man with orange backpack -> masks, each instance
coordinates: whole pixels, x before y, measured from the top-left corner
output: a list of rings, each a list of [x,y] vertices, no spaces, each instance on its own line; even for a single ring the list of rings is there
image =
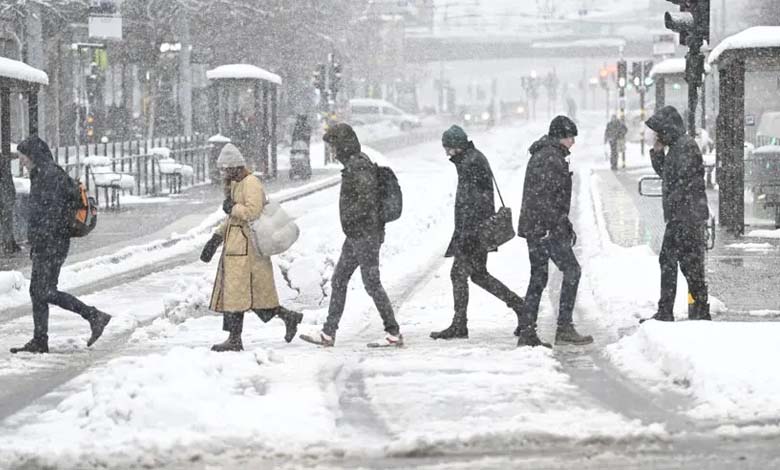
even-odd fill
[[[32,339],[25,346],[10,349],[11,353],[27,352],[34,353],[48,353],[48,330],[49,304],[77,313],[90,323],[91,334],[86,346],[91,346],[102,334],[112,317],[92,306],[88,306],[72,295],[59,291],[57,287],[60,271],[69,253],[71,232],[79,202],[79,189],[75,181],[60,167],[55,163],[48,145],[36,136],[31,136],[20,143],[17,148],[21,164],[28,169],[31,181],[28,238],[32,263],[30,294],[33,307],[34,334]]]

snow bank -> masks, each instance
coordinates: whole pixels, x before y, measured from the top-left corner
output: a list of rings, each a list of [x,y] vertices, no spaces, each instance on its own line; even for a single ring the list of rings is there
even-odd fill
[[[713,49],[708,60],[709,64],[716,64],[724,52],[731,50],[754,48],[761,48],[780,47],[780,26],[755,26],[747,29],[741,32],[726,38]]]
[[[25,289],[27,283],[23,275],[17,271],[0,271],[0,295],[7,295],[7,294],[21,291]]]
[[[691,395],[696,404],[687,412],[696,419],[763,420],[777,420],[780,416],[780,377],[777,373],[776,360],[780,355],[780,324],[771,323],[697,322],[666,323],[662,322],[647,322],[634,334],[607,348],[607,353],[614,363],[629,375],[650,382],[652,386],[680,388]]]
[[[253,79],[269,81],[277,84],[281,84],[282,80],[280,76],[258,67],[247,64],[231,64],[217,67],[211,70],[207,71],[207,78],[211,80],[224,79]]]
[[[4,57],[0,57],[0,77],[4,77],[16,80],[35,83],[43,85],[48,85],[49,83],[48,75],[41,70],[32,67],[22,62],[10,59]]]
[[[283,456],[307,452],[307,447],[332,438],[336,420],[329,408],[328,394],[323,394],[312,370],[312,380],[269,380],[269,375],[285,376],[285,368],[302,372],[310,366],[300,362],[292,368],[273,352],[256,350],[251,354],[215,354],[204,348],[193,349],[176,347],[166,353],[114,359],[95,373],[75,380],[79,392],[69,395],[54,409],[40,415],[36,423],[22,426],[11,435],[6,435],[0,447],[4,460],[17,468],[27,465],[65,468],[151,466],[174,459],[186,461],[230,449],[250,451],[254,455]],[[39,437],[43,435],[59,437],[48,441],[45,453],[41,452]]]

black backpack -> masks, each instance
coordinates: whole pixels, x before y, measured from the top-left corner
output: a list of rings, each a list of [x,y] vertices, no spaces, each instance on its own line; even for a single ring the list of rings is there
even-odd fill
[[[383,222],[387,223],[397,220],[401,217],[403,206],[403,198],[402,191],[397,178],[395,174],[391,168],[382,166],[376,165],[378,178],[379,190],[382,206],[382,216]]]

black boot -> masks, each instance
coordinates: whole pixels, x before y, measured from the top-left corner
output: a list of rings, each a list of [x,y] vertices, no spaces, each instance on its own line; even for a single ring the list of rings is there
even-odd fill
[[[300,324],[303,318],[302,314],[297,312],[291,311],[283,307],[279,307],[277,316],[283,320],[286,328],[284,339],[288,344],[294,339],[297,334],[298,325]]]
[[[698,320],[711,321],[710,306],[709,304],[698,304],[694,303],[694,304],[689,312],[689,320]]]
[[[430,333],[430,337],[435,340],[440,339],[448,340],[451,339],[468,339],[468,334],[467,321],[465,317],[455,315],[450,326],[441,331],[435,331]]]
[[[35,337],[23,346],[19,347],[10,348],[10,353],[15,354],[25,352],[41,354],[49,352],[48,343],[48,339],[47,335],[42,337]]]
[[[517,347],[533,347],[542,346],[546,348],[553,348],[549,343],[543,342],[539,338],[537,333],[535,327],[523,327],[525,328],[518,327],[517,333],[518,339]]]
[[[577,332],[573,324],[569,324],[565,325],[559,325],[556,332],[555,344],[560,345],[585,345],[593,343],[593,337],[589,335],[582,335]]]
[[[518,325],[514,332],[514,336],[519,337],[525,325],[528,323],[525,319],[526,315],[524,311],[524,306],[525,304],[524,299],[520,298],[517,304],[508,306],[515,312],[518,321]]]
[[[92,346],[101,336],[106,326],[112,318],[112,316],[93,307],[93,311],[88,320],[90,324],[91,331],[91,335],[87,342],[88,347]]]
[[[652,320],[668,322],[674,322],[674,317],[672,313],[665,313],[659,311],[654,315],[650,318],[640,319],[639,322],[641,324],[647,321]]]
[[[225,313],[223,317],[223,330],[230,332],[227,340],[222,343],[216,344],[211,347],[211,350],[216,352],[243,351],[243,346],[241,337],[243,326],[243,313]]]

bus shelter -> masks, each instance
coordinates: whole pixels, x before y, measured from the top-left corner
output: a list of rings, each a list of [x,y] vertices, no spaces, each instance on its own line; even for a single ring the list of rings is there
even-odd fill
[[[38,109],[38,92],[41,86],[49,85],[48,77],[46,73],[16,60],[0,57],[0,225],[1,239],[0,249],[5,255],[19,251],[19,247],[15,240],[14,233],[14,208],[16,201],[16,192],[13,179],[11,164],[12,157],[11,140],[11,100],[12,94],[21,93],[26,99],[28,110],[27,115],[28,119],[27,126],[29,135],[37,135],[39,130]]]
[[[261,68],[247,64],[231,64],[217,67],[207,72],[207,77],[210,81],[210,106],[215,132],[228,138],[239,148],[255,171],[259,172],[263,178],[274,179],[278,173],[277,153],[278,97],[282,80],[279,76]]]
[[[655,82],[655,110],[659,109],[664,106],[669,105],[674,106],[682,115],[688,108],[688,86],[685,78],[686,62],[685,58],[669,58],[654,65],[650,72],[650,78]],[[704,91],[704,86],[702,86],[701,101],[702,105],[706,102],[706,97]],[[706,116],[702,113],[702,122],[701,127],[706,128],[705,124]],[[705,73],[710,73],[711,69],[709,65],[705,65]]]
[[[780,141],[780,93],[780,27],[759,26],[750,28],[727,38],[714,48],[709,58],[709,64],[718,66],[719,82],[719,109],[716,140],[719,193],[719,223],[734,234],[743,234],[746,224],[760,224],[762,219],[755,219],[752,212],[746,219],[746,201],[752,205],[764,205],[759,208],[773,215],[777,209],[771,205],[780,201],[772,192],[780,192],[780,174],[776,170],[780,155],[775,144]],[[767,223],[775,223],[774,216],[768,215]]]

